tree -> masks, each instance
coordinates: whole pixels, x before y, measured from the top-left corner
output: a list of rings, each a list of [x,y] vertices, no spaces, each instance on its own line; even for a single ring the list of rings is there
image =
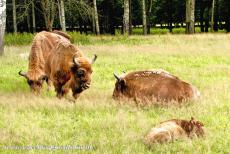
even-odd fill
[[[96,35],[100,35],[99,22],[98,18],[97,5],[96,0],[93,0],[94,14],[94,18],[96,31]]]
[[[143,34],[146,35],[147,35],[147,22],[146,11],[146,7],[145,0],[142,0],[142,8],[143,22]]]
[[[195,24],[194,26],[195,20],[195,0],[186,0],[186,34],[191,34],[195,33]]]
[[[215,31],[214,30],[214,16],[215,4],[215,0],[212,0],[212,4],[211,17],[211,32]]]
[[[61,28],[62,26],[62,31],[66,32],[66,28],[65,17],[65,13],[64,2],[65,1],[61,0],[56,1],[58,2],[59,17]]]
[[[152,10],[153,0],[149,0],[149,6],[147,16],[147,34],[150,34],[150,27],[151,29],[150,19]]]
[[[34,0],[31,1],[32,7],[32,32],[36,32],[36,24],[35,19],[36,21],[35,16],[35,11]]]
[[[4,37],[5,31],[6,15],[6,0],[0,0],[0,55],[3,55],[4,53]]]
[[[12,0],[13,14],[13,23],[14,33],[17,33],[17,23],[16,10],[16,4],[15,0]]]
[[[42,11],[41,11],[43,15],[45,23],[46,28],[48,31],[52,31],[54,19],[56,11],[55,4],[54,0],[41,0],[40,3],[41,3],[41,7]]]
[[[126,34],[124,35],[129,34],[129,30],[130,32],[129,27],[129,14],[130,8],[129,10],[130,5],[129,4],[129,0],[124,0],[124,8],[123,23],[123,34]]]

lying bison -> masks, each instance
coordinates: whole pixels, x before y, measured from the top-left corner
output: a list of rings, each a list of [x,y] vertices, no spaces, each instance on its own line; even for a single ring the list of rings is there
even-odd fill
[[[174,76],[163,70],[155,70],[153,71],[139,71],[131,72],[127,74],[123,74],[122,76],[118,76],[118,75],[114,73],[114,75],[117,80],[115,84],[115,88],[113,94],[113,98],[116,99],[120,99],[125,98],[132,99],[136,101],[149,102],[168,102],[173,101],[180,102],[195,98],[197,98],[200,94],[198,90],[194,86],[179,79],[178,77]]]
[[[147,135],[145,138],[145,142],[150,145],[153,143],[163,143],[172,141],[178,139],[189,138],[198,137],[202,137],[204,134],[204,130],[203,126],[204,126],[201,122],[197,121],[193,118],[190,120],[172,119],[161,123],[157,126],[151,129],[151,130]]]
[[[57,44],[59,40],[65,41],[66,42],[70,42],[70,37],[66,34],[60,31],[49,32],[43,31],[41,32],[36,34],[36,36],[34,37],[31,49],[29,56],[29,60],[28,71],[27,73],[20,71],[19,74],[20,75],[26,78],[31,90],[36,93],[40,93],[44,80],[48,81],[48,79],[45,73],[45,65],[46,61],[52,50]]]
[[[73,44],[66,42],[60,41],[56,48],[54,50],[50,55],[47,61],[46,66],[46,73],[53,83],[56,92],[58,97],[60,98],[67,94],[70,88],[72,91],[74,99],[78,98],[79,94],[90,86],[91,80],[92,69],[92,65],[95,61],[97,57],[96,54],[92,60],[91,60],[85,57],[82,52],[77,49]]]

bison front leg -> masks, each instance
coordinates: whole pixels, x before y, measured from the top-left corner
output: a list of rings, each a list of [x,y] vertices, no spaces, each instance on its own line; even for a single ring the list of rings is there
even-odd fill
[[[58,83],[60,84],[56,84],[55,87],[56,95],[60,100],[66,93],[67,92],[63,91],[62,84]]]
[[[77,99],[80,95],[80,94],[83,90],[80,88],[74,89],[76,88],[72,88],[72,93],[74,98]]]
[[[50,91],[51,89],[52,81],[49,79],[46,80],[47,86],[47,91]]]

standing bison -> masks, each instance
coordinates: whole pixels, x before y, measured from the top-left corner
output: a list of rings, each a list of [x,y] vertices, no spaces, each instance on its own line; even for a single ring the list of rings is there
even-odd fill
[[[160,123],[160,124],[153,128],[151,130],[147,135],[145,138],[145,142],[150,145],[153,143],[163,143],[168,142],[179,139],[187,138],[200,137],[204,136],[204,130],[203,126],[205,125],[199,121],[197,121],[193,118],[190,119],[192,120],[173,119],[163,122]]]
[[[96,54],[92,60],[85,57],[82,52],[77,49],[73,44],[67,42],[61,41],[60,41],[56,48],[54,50],[50,55],[47,61],[46,66],[46,73],[53,83],[56,92],[58,97],[60,98],[67,94],[70,88],[72,90],[73,96],[75,99],[79,97],[80,93],[86,89],[89,88],[91,82],[92,66],[92,65],[95,61],[97,57]]]
[[[127,74],[123,74],[123,75],[119,77],[118,75],[114,74],[114,75],[117,80],[115,84],[115,88],[113,94],[113,98],[116,99],[120,99],[125,98],[132,99],[136,101],[149,102],[147,101],[158,102],[168,102],[173,101],[180,102],[195,98],[197,98],[200,94],[198,90],[192,85],[181,80],[177,77],[168,73],[168,72],[161,70],[157,70],[159,71],[141,71],[131,72]]]
[[[41,32],[36,34],[36,36],[34,37],[31,49],[29,56],[29,60],[28,71],[27,73],[20,71],[19,74],[20,75],[26,78],[31,90],[36,93],[40,93],[44,80],[48,81],[47,75],[45,73],[45,65],[46,61],[52,50],[57,44],[59,40],[65,41],[66,42],[70,42],[70,37],[66,34],[60,31],[49,32],[43,31]]]

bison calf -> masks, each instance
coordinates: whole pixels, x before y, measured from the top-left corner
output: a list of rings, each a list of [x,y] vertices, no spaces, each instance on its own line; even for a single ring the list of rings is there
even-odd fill
[[[73,44],[66,42],[60,41],[56,48],[54,50],[50,55],[47,61],[46,66],[46,73],[53,83],[56,92],[58,97],[60,98],[67,94],[70,88],[72,90],[73,96],[76,99],[79,95],[81,92],[90,87],[92,70],[92,65],[95,61],[97,57],[96,54],[92,60],[91,60],[83,56],[83,53],[76,48]]]
[[[189,138],[198,137],[202,137],[204,134],[203,124],[200,122],[193,119],[195,118],[191,118],[191,120],[187,120],[175,119],[169,120],[161,123],[157,126],[151,129],[151,130],[147,135],[145,138],[145,142],[150,145],[153,143],[160,143],[169,142],[178,139]]]
[[[156,70],[154,71],[139,71],[131,72],[127,74],[123,74],[122,76],[119,76],[114,73],[114,75],[117,80],[115,84],[115,86],[113,94],[113,98],[116,99],[120,99],[125,98],[132,99],[136,101],[149,102],[147,101],[158,102],[165,102],[174,101],[181,102],[189,99],[196,98],[200,95],[199,90],[198,92],[197,88],[192,85],[181,80],[177,77],[168,73],[168,72],[161,70]]]

